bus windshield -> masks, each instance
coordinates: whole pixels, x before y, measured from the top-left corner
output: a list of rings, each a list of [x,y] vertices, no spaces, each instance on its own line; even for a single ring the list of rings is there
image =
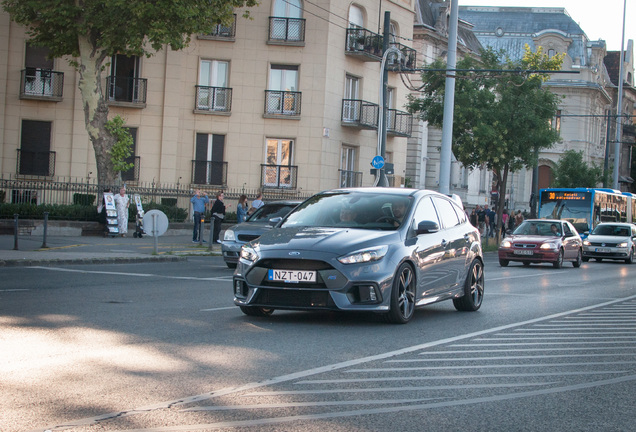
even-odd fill
[[[566,220],[573,224],[578,232],[582,233],[591,229],[591,192],[580,192],[569,194],[561,192],[545,192],[541,194],[541,201],[539,211],[539,218],[546,219],[559,219]]]

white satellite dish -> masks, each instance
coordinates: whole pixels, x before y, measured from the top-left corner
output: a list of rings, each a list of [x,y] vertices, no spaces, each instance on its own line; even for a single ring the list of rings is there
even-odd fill
[[[149,236],[156,237],[163,235],[167,231],[169,223],[166,215],[162,211],[154,209],[146,212],[143,217],[143,223],[145,234]]]

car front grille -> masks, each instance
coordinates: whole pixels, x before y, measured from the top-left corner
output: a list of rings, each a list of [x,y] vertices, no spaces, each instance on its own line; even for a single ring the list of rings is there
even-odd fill
[[[514,242],[513,247],[521,249],[532,249],[536,247],[536,244],[517,243],[515,243]]]
[[[256,239],[260,237],[259,235],[247,234],[239,234],[237,237],[238,241],[243,242],[249,242]]]
[[[617,247],[617,243],[610,243],[594,242],[590,242],[590,246],[603,247]]]
[[[328,291],[279,289],[266,289],[260,288],[255,298],[251,303],[261,306],[268,306],[280,308],[302,308],[313,309],[317,308],[332,309],[337,309]]]
[[[305,270],[329,270],[334,268],[331,265],[323,261],[299,259],[266,259],[259,262],[257,266],[269,269],[282,269]]]

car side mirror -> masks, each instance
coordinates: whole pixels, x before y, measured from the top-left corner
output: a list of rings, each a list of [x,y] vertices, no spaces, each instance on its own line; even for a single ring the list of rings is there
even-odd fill
[[[282,220],[282,217],[277,217],[269,219],[269,224],[273,227],[277,226]]]
[[[432,233],[439,232],[440,228],[437,222],[431,221],[421,221],[423,222],[419,222],[417,228],[416,235]]]

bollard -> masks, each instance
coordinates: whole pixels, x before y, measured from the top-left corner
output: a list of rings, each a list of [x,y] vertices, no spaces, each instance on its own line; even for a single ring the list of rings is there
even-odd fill
[[[211,216],[210,221],[210,231],[209,236],[208,251],[210,251],[210,253],[213,249],[213,242],[214,222],[214,216]]]
[[[154,255],[158,255],[158,239],[157,218],[157,214],[153,212],[152,217],[153,222],[152,225],[152,230],[154,241]]]
[[[43,214],[44,216],[43,235],[43,242],[41,246],[41,248],[48,248],[46,241],[47,239],[47,232],[48,218],[49,214],[48,212],[44,212]]]
[[[204,224],[205,218],[204,214],[202,212],[199,227],[199,245],[202,245],[203,241]]]
[[[14,249],[12,250],[18,250],[18,226],[19,228],[18,221],[19,216],[18,214],[14,214]]]

